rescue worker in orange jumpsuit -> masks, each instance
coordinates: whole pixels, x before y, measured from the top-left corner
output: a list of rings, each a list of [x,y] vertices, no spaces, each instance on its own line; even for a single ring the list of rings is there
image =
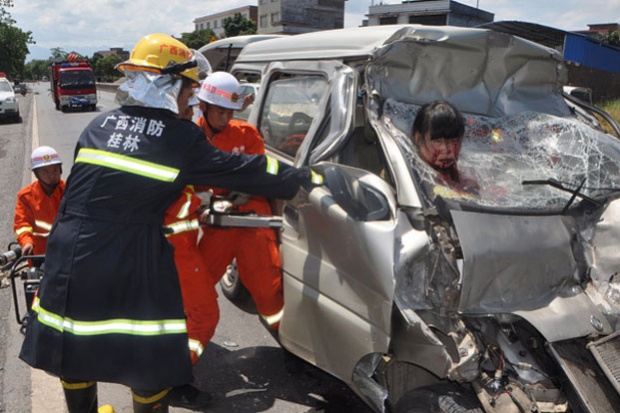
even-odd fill
[[[235,257],[240,279],[251,295],[261,316],[272,329],[277,330],[283,309],[283,297],[280,259],[275,230],[271,228],[208,228],[199,244],[200,248],[212,274],[216,277],[213,281],[217,283]],[[198,96],[202,115],[197,122],[212,145],[226,152],[253,154],[265,154],[264,143],[256,128],[247,122],[232,119],[234,111],[242,109],[245,100],[239,95],[240,85],[236,78],[227,72],[214,72],[203,81]],[[239,212],[253,211],[259,214],[272,215],[270,203],[266,197],[239,195],[236,202]],[[214,195],[230,195],[228,190],[214,189]],[[247,202],[238,202],[245,198]]]
[[[45,254],[47,243],[47,237],[58,212],[65,187],[65,181],[61,179],[62,167],[62,162],[56,150],[48,146],[42,146],[35,149],[31,155],[31,168],[37,180],[18,191],[14,219],[14,229],[16,238],[22,249],[22,255]]]

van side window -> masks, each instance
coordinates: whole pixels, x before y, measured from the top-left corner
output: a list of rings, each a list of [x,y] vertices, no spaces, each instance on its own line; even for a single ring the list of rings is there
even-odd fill
[[[259,121],[259,130],[267,146],[275,150],[294,157],[309,129],[315,116],[319,113],[319,104],[323,96],[327,91],[327,79],[321,76],[305,76],[293,77],[276,80],[269,84]]]

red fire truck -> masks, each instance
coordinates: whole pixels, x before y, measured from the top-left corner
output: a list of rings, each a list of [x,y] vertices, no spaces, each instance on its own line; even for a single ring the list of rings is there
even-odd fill
[[[50,77],[52,96],[57,110],[65,111],[71,108],[78,108],[96,110],[97,100],[97,94],[95,78],[91,66],[85,61],[62,61],[60,62],[53,62],[50,67]]]

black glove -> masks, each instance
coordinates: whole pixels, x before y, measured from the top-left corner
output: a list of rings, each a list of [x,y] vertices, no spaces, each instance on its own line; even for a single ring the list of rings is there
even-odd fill
[[[307,179],[302,183],[302,187],[308,192],[312,191],[315,187],[323,185],[324,180],[322,175],[314,171],[310,168],[306,168],[308,173]]]

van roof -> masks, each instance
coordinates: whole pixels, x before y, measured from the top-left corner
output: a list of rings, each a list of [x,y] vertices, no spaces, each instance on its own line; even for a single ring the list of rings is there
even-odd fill
[[[228,70],[231,65],[233,64],[241,50],[247,45],[256,42],[283,37],[287,37],[284,35],[246,35],[242,36],[221,39],[205,45],[197,50],[204,55],[212,66],[213,70]]]
[[[368,56],[378,47],[389,43],[405,35],[427,40],[431,42],[457,38],[478,37],[491,30],[448,26],[432,26],[408,24],[406,25],[394,25],[372,26],[313,32],[280,38],[249,44],[244,48],[237,59],[237,62],[259,62],[292,60],[343,59]]]
[[[207,44],[201,47],[198,51],[204,54],[207,51],[212,49],[223,48],[227,49],[229,47],[238,48],[242,48],[248,44],[255,42],[271,39],[282,37],[287,37],[283,35],[243,35],[239,36],[221,39],[215,41]]]

